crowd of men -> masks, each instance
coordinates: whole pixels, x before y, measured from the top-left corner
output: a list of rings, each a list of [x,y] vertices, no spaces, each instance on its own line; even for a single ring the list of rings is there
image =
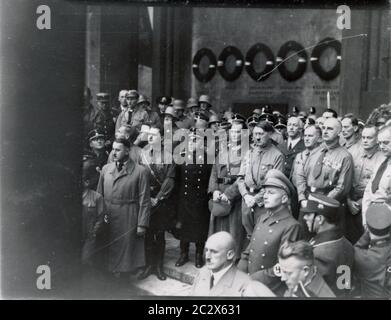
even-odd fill
[[[350,113],[339,117],[335,110],[329,108],[318,116],[314,107],[304,111],[295,108],[287,115],[267,107],[255,109],[249,119],[231,111],[217,112],[213,107],[209,96],[205,95],[185,101],[163,96],[154,104],[135,90],[120,90],[118,97],[118,106],[112,106],[110,94],[97,93],[97,106],[91,105],[91,92],[86,89],[84,108],[85,150],[83,158],[83,263],[101,267],[117,278],[125,278],[134,273],[140,280],[155,274],[159,280],[164,280],[165,233],[170,232],[179,240],[180,254],[175,265],[178,269],[190,261],[189,245],[195,243],[194,265],[201,270],[193,284],[192,295],[206,296],[355,297],[391,297],[391,104],[377,107],[364,122]],[[181,163],[160,161],[163,155],[177,148],[185,161]],[[186,139],[169,146],[163,137],[171,136],[179,130],[186,130]],[[215,133],[214,143],[207,143],[206,132]],[[227,134],[227,143],[219,143],[222,132]],[[215,155],[213,163],[205,161],[210,154]]]

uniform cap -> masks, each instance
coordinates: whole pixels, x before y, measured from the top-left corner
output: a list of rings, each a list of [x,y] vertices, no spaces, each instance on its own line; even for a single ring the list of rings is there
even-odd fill
[[[141,104],[144,103],[149,105],[150,103],[150,102],[147,97],[143,95],[139,95],[139,97],[137,103],[137,104]]]
[[[172,106],[173,104],[174,109],[178,110],[182,110],[185,109],[184,101],[182,100],[176,99],[175,101],[174,99]]]
[[[226,201],[222,201],[220,200],[214,201],[212,198],[210,201],[209,199],[208,206],[210,211],[213,216],[217,217],[221,217],[226,216],[230,213],[231,209],[231,203]]]
[[[387,204],[383,203],[372,203],[368,208],[366,212],[366,219],[368,230],[373,234],[379,236],[385,236],[390,234],[391,230],[391,208]]]
[[[275,125],[275,128],[286,128],[287,126],[287,122],[285,118],[281,116],[277,118],[277,121]]]
[[[259,116],[263,113],[262,112],[260,109],[257,108],[253,110],[253,114],[255,114]]]
[[[314,213],[329,217],[335,217],[339,214],[338,209],[341,205],[340,202],[335,199],[326,196],[322,194],[316,193],[311,193],[308,197],[307,205],[299,210],[304,213]]]
[[[96,96],[98,101],[109,101],[110,99],[110,95],[108,93],[100,92],[101,93],[97,93]]]
[[[168,106],[165,110],[164,115],[168,115],[172,116],[172,117],[177,119],[176,109],[175,111],[174,107],[170,106]]]
[[[291,182],[290,181],[284,174],[284,173],[279,170],[275,169],[270,169],[267,173],[265,177],[265,181],[262,186],[263,187],[274,187],[279,188],[285,191],[288,195],[290,198],[295,193],[295,189]]]
[[[202,102],[209,103],[207,104],[211,105],[210,101],[210,97],[207,95],[201,95],[199,98],[198,102],[200,103]]]
[[[138,98],[139,96],[139,92],[138,94],[137,90],[132,89],[134,90],[129,90],[127,94],[127,97],[134,97]]]
[[[169,105],[171,101],[171,98],[167,96],[161,96],[157,98],[156,101],[157,104]]]
[[[246,120],[248,126],[255,125],[259,122],[259,117],[254,115],[252,116],[250,116],[247,120],[247,122]]]
[[[88,140],[91,141],[98,138],[105,138],[105,134],[101,131],[97,129],[95,129],[91,130],[88,134]]]
[[[276,123],[276,119],[272,114],[268,113],[263,113],[259,118],[260,121],[265,121],[269,122],[274,125]]]
[[[218,115],[212,114],[209,119],[209,120],[208,124],[219,123],[221,122],[220,117]]]
[[[246,118],[240,114],[238,113],[234,113],[236,114],[233,114],[230,120],[231,123],[235,122],[240,123],[244,123],[246,122]]]
[[[194,98],[189,98],[187,102],[187,103],[186,107],[188,108],[197,107],[199,106],[197,100]]]

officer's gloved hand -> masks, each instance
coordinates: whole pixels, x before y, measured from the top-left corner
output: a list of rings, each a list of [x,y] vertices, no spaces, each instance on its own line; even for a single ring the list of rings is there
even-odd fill
[[[217,201],[221,199],[222,194],[221,191],[217,190],[216,189],[213,193],[213,201]]]
[[[255,198],[252,196],[248,194],[247,194],[244,196],[244,200],[247,207],[251,208],[255,205],[256,201],[255,203]]]

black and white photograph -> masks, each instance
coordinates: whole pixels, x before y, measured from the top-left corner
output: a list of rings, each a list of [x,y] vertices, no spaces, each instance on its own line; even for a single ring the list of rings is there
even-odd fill
[[[334,300],[391,299],[391,1],[143,1],[1,0],[0,7],[1,201],[0,238],[1,299],[22,300],[154,300],[226,299],[225,304],[190,310],[168,309],[153,303],[144,314],[182,317],[186,314],[241,314],[235,301],[256,300]]]

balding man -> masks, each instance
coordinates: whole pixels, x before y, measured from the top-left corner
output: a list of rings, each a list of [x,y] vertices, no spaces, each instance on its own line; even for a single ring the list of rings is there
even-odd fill
[[[235,258],[235,243],[233,237],[227,232],[222,231],[211,235],[208,239],[205,246],[205,250],[206,266],[200,272],[194,281],[191,293],[192,296],[229,296],[233,297],[248,296],[270,297],[275,295],[269,289],[260,282],[252,281],[247,274],[237,269],[234,264]]]
[[[363,214],[362,218],[364,227],[366,224],[366,219],[365,215],[368,208],[371,203],[384,203],[391,204],[391,126],[385,126],[379,131],[378,136],[378,141],[379,147],[382,153],[385,158],[377,164],[371,179],[367,185],[363,196],[362,207],[362,212]]]
[[[303,127],[304,125],[302,120],[298,117],[289,117],[287,124],[287,131],[288,139],[279,145],[280,149],[285,157],[284,170],[284,174],[288,177],[290,177],[293,164],[295,158],[298,153],[302,152],[305,148],[304,142],[302,136]]]
[[[324,143],[320,146],[318,150],[311,155],[304,167],[303,174],[297,177],[298,191],[298,195],[302,208],[306,203],[307,197],[310,192],[315,192],[320,193],[341,202],[341,206],[345,206],[347,196],[350,191],[352,185],[353,171],[353,160],[351,155],[345,148],[340,146],[339,141],[339,135],[342,129],[341,122],[337,119],[332,117],[326,119],[323,126],[322,137]],[[345,210],[341,209],[341,228],[345,231],[344,226],[345,222],[344,218],[345,214]]]

